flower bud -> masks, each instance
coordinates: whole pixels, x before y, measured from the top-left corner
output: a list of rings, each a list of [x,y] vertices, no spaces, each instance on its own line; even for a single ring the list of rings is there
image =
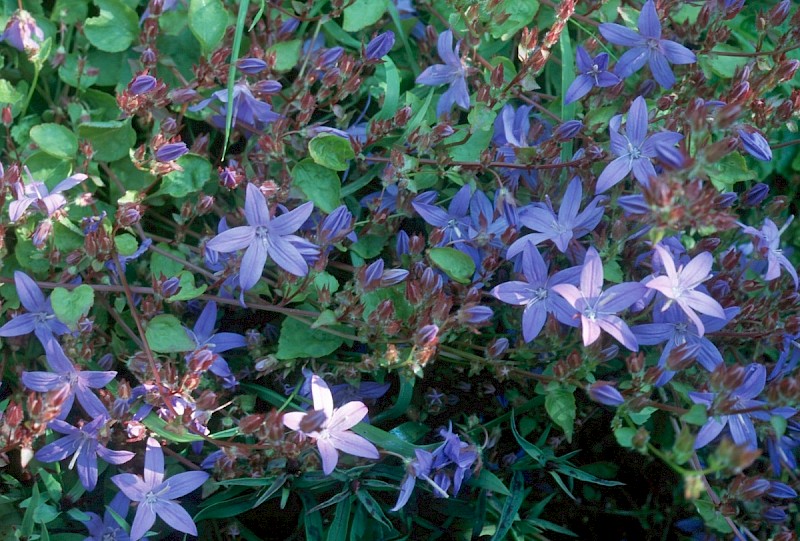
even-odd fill
[[[592,400],[604,405],[616,407],[624,403],[625,399],[611,383],[603,381],[598,381],[589,386],[587,392]]]
[[[267,63],[263,60],[256,58],[240,58],[236,64],[238,69],[243,73],[253,75],[259,73],[267,68]]]
[[[375,37],[367,44],[365,52],[365,60],[376,60],[380,59],[388,53],[394,45],[395,41],[395,34],[391,31],[387,31]]]
[[[439,330],[438,326],[434,325],[426,325],[418,330],[415,334],[414,340],[416,345],[421,346],[429,346],[434,345],[438,341],[438,337],[437,337]]]
[[[271,80],[260,80],[252,86],[253,91],[264,94],[275,94],[281,91],[282,86],[279,82]]]
[[[157,82],[156,78],[147,74],[141,74],[134,78],[129,85],[129,90],[131,94],[136,95],[147,93],[156,88]]]
[[[502,357],[507,350],[509,346],[509,339],[502,337],[504,338],[498,338],[492,341],[487,348],[487,353],[490,358],[494,359],[498,359]]]
[[[185,154],[189,152],[189,151],[185,143],[181,142],[175,143],[168,143],[162,146],[156,151],[155,156],[157,161],[164,163],[176,160]]]
[[[758,182],[744,193],[742,199],[742,203],[747,206],[752,207],[758,206],[767,196],[769,192],[769,186],[763,182]]]
[[[753,131],[754,132],[749,132],[743,129],[738,130],[739,139],[745,151],[756,159],[763,161],[770,161],[772,158],[772,152],[768,142],[766,140],[760,133]]]
[[[583,123],[578,120],[570,120],[559,125],[553,132],[553,138],[557,141],[562,142],[570,140],[577,136],[583,128]]]
[[[30,56],[34,55],[39,52],[41,42],[44,41],[44,34],[41,28],[37,25],[36,21],[30,13],[24,10],[18,10],[9,18],[4,31],[0,39],[19,51],[24,52]]]

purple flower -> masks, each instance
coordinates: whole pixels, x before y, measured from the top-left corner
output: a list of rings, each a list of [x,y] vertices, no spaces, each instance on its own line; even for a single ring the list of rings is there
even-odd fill
[[[594,247],[590,247],[587,251],[581,274],[580,289],[571,284],[564,283],[555,285],[550,288],[561,296],[580,313],[584,347],[594,343],[600,336],[601,330],[605,331],[631,351],[638,351],[638,342],[625,322],[615,314],[632,305],[644,295],[645,289],[640,283],[634,282],[621,283],[611,287],[606,292],[602,291],[603,279],[603,266],[599,255]]]
[[[231,228],[219,234],[207,243],[209,249],[219,252],[233,252],[240,249],[246,249],[240,269],[240,285],[243,290],[249,290],[260,280],[262,271],[269,257],[280,267],[290,273],[299,276],[305,276],[308,272],[308,266],[299,248],[307,248],[308,242],[292,233],[299,229],[308,218],[313,210],[313,202],[307,202],[293,210],[272,219],[264,197],[255,184],[248,184],[244,211],[249,225]]]
[[[213,360],[209,369],[214,374],[225,379],[234,378],[227,362],[219,354],[231,349],[248,346],[245,337],[239,334],[226,332],[220,333],[214,333],[217,314],[217,305],[214,301],[207,303],[196,322],[193,330],[185,330],[196,345],[196,350],[186,355],[187,359],[200,349],[206,349],[213,354]]]
[[[608,23],[601,24],[599,29],[604,38],[611,43],[632,48],[622,55],[616,65],[615,72],[620,78],[627,78],[648,63],[654,79],[664,88],[671,88],[675,82],[675,78],[669,64],[690,64],[696,62],[696,57],[694,53],[682,45],[673,41],[662,39],[662,28],[653,0],[647,0],[642,8],[638,22],[639,33],[618,24]]]
[[[360,457],[378,459],[380,455],[376,447],[366,439],[348,430],[367,416],[367,405],[359,401],[348,402],[339,408],[334,408],[332,393],[326,383],[319,376],[313,375],[311,381],[311,387],[314,409],[308,412],[291,412],[284,415],[284,425],[307,436],[315,439],[322,461],[324,475],[331,475],[338,462],[338,450]],[[301,428],[309,421],[313,428],[306,432]],[[322,418],[320,423],[316,417]]]
[[[185,143],[181,142],[177,142],[175,143],[168,143],[161,146],[155,153],[156,160],[163,163],[174,161],[189,152],[189,151]]]
[[[253,89],[258,92],[266,94],[275,94],[281,91],[282,87],[281,83],[277,81],[271,80],[259,80],[253,85]]]
[[[755,131],[748,131],[741,129],[738,130],[739,139],[745,151],[756,159],[763,161],[770,161],[772,158],[772,152],[768,142],[766,140],[761,134]]]
[[[437,107],[437,117],[450,111],[454,103],[464,110],[470,110],[470,98],[467,86],[465,70],[458,53],[461,41],[457,42],[454,50],[453,45],[453,33],[448,29],[439,35],[437,48],[439,56],[445,64],[436,64],[428,67],[417,77],[416,83],[433,86],[448,84],[450,88],[440,97]]]
[[[130,537],[125,529],[117,521],[114,514],[124,518],[127,514],[130,503],[130,501],[123,493],[119,492],[114,497],[105,512],[102,521],[98,515],[92,512],[85,512],[91,518],[83,523],[89,531],[89,537],[85,538],[84,541],[130,541]]]
[[[280,118],[280,115],[272,111],[271,105],[255,98],[246,84],[237,82],[234,86],[233,97],[233,117],[237,122],[241,122],[257,130],[263,130],[265,126]],[[220,114],[212,117],[212,121],[219,127],[223,126],[228,104],[228,91],[224,89],[214,93],[211,97],[190,108],[191,111],[199,111],[215,100],[222,103]]]
[[[139,541],[155,522],[157,515],[173,529],[196,536],[198,532],[191,516],[174,500],[197,489],[210,477],[209,473],[198,471],[185,472],[173,476],[168,480],[164,480],[164,456],[158,441],[148,437],[146,450],[143,477],[128,473],[113,476],[111,480],[130,500],[138,503],[130,534],[131,541]]]
[[[592,59],[583,47],[578,46],[576,52],[576,63],[578,74],[573,82],[568,89],[564,97],[565,104],[571,103],[581,98],[590,92],[593,87],[608,87],[616,85],[621,80],[619,76],[607,71],[608,61],[608,53],[600,53]]]
[[[59,389],[66,385],[69,386],[69,393],[63,404],[59,419],[65,419],[72,407],[75,397],[90,417],[109,417],[108,412],[102,402],[90,389],[95,388],[104,388],[116,375],[117,371],[94,371],[78,370],[67,357],[60,345],[55,339],[52,338],[44,344],[47,361],[52,372],[23,372],[21,379],[24,385],[31,390],[39,392],[46,392]]]
[[[620,134],[621,115],[614,116],[609,123],[609,130],[611,138],[610,147],[612,152],[618,157],[608,164],[597,180],[596,193],[602,193],[615,185],[632,171],[637,180],[646,187],[649,183],[650,178],[657,175],[650,159],[659,158],[674,152],[673,146],[683,139],[683,135],[669,131],[660,132],[647,136],[648,120],[648,114],[645,100],[640,95],[633,102],[628,113],[625,136]]]
[[[40,44],[44,39],[44,34],[41,28],[37,25],[36,21],[30,13],[24,10],[18,10],[9,18],[3,33],[0,37],[0,41],[5,41],[11,46],[19,51],[32,55],[36,54],[40,48]]]
[[[65,436],[43,447],[36,452],[35,457],[39,461],[47,463],[63,460],[70,455],[74,455],[68,469],[72,469],[77,463],[77,470],[80,481],[84,488],[89,491],[93,490],[97,483],[98,475],[97,456],[109,463],[117,465],[127,462],[136,455],[132,452],[111,450],[98,442],[99,433],[109,419],[103,414],[79,428],[74,427],[66,422],[56,419],[47,424],[49,428]]]
[[[53,311],[50,299],[45,297],[35,281],[21,271],[14,271],[14,278],[15,286],[22,305],[29,312],[15,317],[0,328],[0,337],[20,336],[33,332],[44,346],[54,339],[54,335],[61,335],[69,332],[69,327],[57,319]]]
[[[371,291],[380,287],[389,287],[397,284],[405,280],[409,273],[406,269],[394,269],[384,270],[385,265],[383,259],[379,259],[363,269],[363,274],[359,275],[363,290],[367,292]]]
[[[672,302],[677,303],[695,325],[701,337],[704,333],[704,326],[696,311],[716,318],[725,319],[726,315],[721,305],[708,294],[695,289],[710,277],[710,273],[713,262],[713,256],[708,252],[704,252],[696,256],[688,263],[676,269],[672,254],[659,243],[655,249],[667,275],[657,276],[645,284],[647,288],[655,289],[668,299],[663,309],[668,308]]]
[[[717,393],[703,392],[690,392],[689,397],[695,404],[703,404],[713,411],[715,403],[724,402],[727,411],[751,410],[742,413],[716,414],[710,417],[699,431],[693,448],[699,449],[705,446],[718,436],[727,425],[733,440],[737,445],[745,445],[754,450],[757,446],[757,434],[751,418],[768,422],[772,415],[778,415],[788,419],[795,414],[794,408],[777,408],[771,411],[764,410],[765,402],[755,399],[763,391],[766,381],[766,367],[756,363],[752,363],[746,369],[746,373],[743,383],[738,387],[724,396],[724,400],[719,402]]]
[[[88,178],[86,174],[75,174],[65,179],[55,186],[50,192],[44,183],[35,181],[26,166],[25,170],[30,182],[26,184],[19,183],[14,185],[15,196],[17,200],[10,203],[9,208],[9,216],[12,223],[20,219],[27,208],[33,205],[41,211],[46,212],[49,218],[67,203],[66,198],[60,193],[77,185]]]
[[[332,211],[320,224],[317,237],[317,241],[322,245],[330,245],[335,244],[349,237],[356,237],[352,235],[354,220],[354,216],[345,205],[341,205]]]
[[[604,207],[598,205],[600,198],[596,197],[589,203],[583,211],[579,212],[582,196],[582,183],[580,178],[576,176],[570,181],[563,198],[557,215],[548,196],[545,203],[535,203],[520,210],[519,215],[519,222],[536,232],[521,237],[510,246],[508,252],[508,258],[512,257],[521,252],[527,243],[531,243],[535,245],[548,240],[552,241],[562,253],[566,252],[569,244],[574,239],[579,238],[591,232],[601,220],[604,212]]]
[[[552,294],[552,286],[562,283],[577,283],[581,267],[574,267],[560,271],[550,277],[547,265],[534,245],[528,243],[523,247],[522,264],[523,273],[527,282],[513,281],[500,284],[490,292],[493,296],[505,303],[525,306],[522,322],[523,339],[528,343],[538,336],[544,326],[548,313],[553,313],[560,322],[572,326],[577,326],[575,311],[562,297]]]
[[[559,125],[553,132],[553,139],[560,142],[569,141],[578,135],[584,127],[582,122],[578,120],[569,120]]]
[[[469,224],[469,207],[471,196],[471,188],[465,184],[455,195],[451,201],[446,212],[434,204],[431,195],[435,196],[435,192],[427,192],[419,195],[412,203],[413,207],[427,223],[441,229],[443,234],[442,239],[437,246],[443,246],[453,244],[457,248],[461,247],[468,238]]]
[[[422,449],[415,449],[416,460],[407,463],[406,468],[406,474],[402,482],[398,499],[395,506],[390,511],[396,512],[406,505],[412,493],[415,486],[416,479],[422,479],[432,486],[437,496],[445,498],[450,498],[446,490],[439,486],[429,477],[431,473],[433,464],[433,453]]]
[[[792,278],[796,289],[798,288],[798,275],[794,266],[786,257],[780,247],[780,237],[786,230],[793,220],[792,215],[779,230],[777,226],[773,221],[768,218],[764,219],[764,224],[760,230],[749,226],[743,226],[742,232],[755,237],[755,247],[758,252],[767,258],[767,269],[764,275],[764,279],[768,281],[776,279],[780,276],[780,267],[785,268]]]
[[[263,60],[256,58],[242,58],[237,61],[237,68],[241,71],[246,74],[257,74],[266,69],[268,64]]]
[[[697,361],[709,372],[713,371],[723,360],[721,353],[713,343],[700,333],[694,322],[675,304],[665,310],[653,310],[653,323],[647,324],[635,325],[631,329],[640,345],[655,345],[661,343],[665,344],[657,366],[664,368],[671,351],[681,345],[686,344],[693,347]],[[715,332],[720,330],[740,312],[738,307],[724,309],[725,318],[719,318],[702,315],[699,318],[707,332]],[[672,378],[675,373],[667,370],[658,383],[660,387]]]
[[[367,45],[365,51],[365,60],[379,60],[389,52],[395,43],[395,34],[391,31],[387,31],[373,38]]]

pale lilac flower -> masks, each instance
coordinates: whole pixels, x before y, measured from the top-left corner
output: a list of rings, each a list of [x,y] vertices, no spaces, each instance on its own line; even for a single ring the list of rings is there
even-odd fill
[[[319,376],[313,375],[311,381],[311,387],[314,409],[308,412],[291,412],[284,415],[283,423],[289,428],[315,439],[322,461],[324,475],[331,475],[338,462],[338,450],[356,456],[373,459],[378,459],[380,455],[376,447],[366,439],[348,430],[367,416],[367,407],[363,402],[357,401],[348,402],[339,408],[334,408],[333,397],[328,385]],[[315,418],[321,414],[325,416],[319,427],[304,433],[301,427],[304,421],[311,416]],[[317,425],[317,421],[312,424]]]
[[[560,296],[552,293],[553,286],[562,283],[577,283],[582,267],[574,267],[557,272],[551,278],[547,265],[534,245],[527,243],[522,252],[522,268],[526,281],[512,281],[500,284],[491,291],[491,295],[505,303],[525,306],[522,321],[523,340],[528,343],[537,337],[545,325],[548,314],[552,313],[560,322],[572,326],[577,326],[575,309]]]
[[[655,80],[664,88],[671,88],[675,82],[675,77],[669,64],[690,64],[696,62],[696,57],[694,53],[682,45],[673,41],[662,39],[662,28],[653,0],[647,0],[642,8],[638,22],[638,33],[622,25],[611,23],[604,23],[599,26],[600,33],[611,43],[632,48],[621,56],[616,65],[615,72],[620,78],[626,78],[640,69],[647,63]]]
[[[704,252],[696,256],[688,263],[676,269],[672,254],[659,243],[655,248],[666,274],[654,278],[645,284],[647,288],[655,289],[667,298],[664,310],[674,301],[684,311],[697,328],[699,336],[704,336],[704,325],[696,312],[722,319],[726,317],[723,307],[709,295],[695,289],[710,277],[710,273],[713,262],[713,256],[708,252]]]
[[[439,56],[445,64],[435,64],[425,69],[416,79],[416,83],[432,86],[446,84],[450,85],[447,91],[440,97],[437,107],[437,117],[450,111],[454,103],[464,110],[470,110],[470,98],[466,80],[465,68],[458,53],[461,41],[457,42],[454,50],[453,45],[453,34],[449,29],[439,35],[437,48]]]
[[[745,151],[756,159],[763,161],[770,161],[772,158],[772,152],[768,142],[766,140],[761,134],[755,131],[749,131],[742,129],[738,130],[739,139]]]
[[[33,17],[28,11],[19,9],[9,18],[4,31],[0,37],[0,41],[4,41],[17,50],[32,55],[37,54],[40,48],[40,43],[44,41],[44,34],[42,30],[38,25]]]
[[[778,415],[787,419],[795,415],[796,409],[786,407],[776,408],[770,411],[762,408],[767,402],[754,399],[760,395],[766,384],[766,367],[756,363],[752,363],[746,369],[746,374],[742,384],[725,396],[724,402],[727,411],[734,412],[742,410],[749,410],[742,413],[717,414],[710,417],[700,430],[695,441],[694,449],[699,449],[705,446],[718,436],[727,425],[733,440],[737,445],[745,445],[754,450],[757,446],[757,435],[752,419],[768,422],[773,415]],[[689,397],[695,404],[702,404],[713,410],[718,394],[709,392],[690,392]]]
[[[545,203],[535,203],[520,210],[519,215],[519,222],[536,232],[522,236],[509,247],[508,256],[510,258],[521,252],[528,243],[538,244],[547,240],[551,240],[562,253],[566,252],[570,242],[591,232],[598,224],[602,218],[605,209],[597,204],[602,200],[597,196],[589,203],[583,211],[579,212],[583,194],[581,179],[576,176],[570,182],[562,199],[561,205],[557,215],[548,196]]]
[[[219,252],[232,252],[242,249],[246,249],[240,269],[240,285],[243,290],[251,289],[261,278],[261,274],[269,257],[280,267],[295,276],[305,276],[308,272],[308,266],[299,248],[308,249],[308,242],[294,234],[308,218],[313,210],[313,202],[307,202],[293,210],[272,219],[264,197],[255,184],[248,184],[244,211],[249,225],[231,228],[219,234],[206,244],[209,249]]]
[[[50,299],[45,297],[36,282],[24,273],[20,271],[14,271],[14,284],[21,303],[27,312],[12,319],[0,328],[0,337],[20,336],[33,332],[44,347],[55,336],[69,333],[69,327],[57,319],[53,311]]]
[[[99,433],[109,418],[102,415],[79,428],[57,419],[53,420],[48,424],[49,428],[65,436],[43,447],[36,452],[35,458],[41,462],[49,463],[63,460],[70,455],[74,455],[68,467],[72,469],[77,463],[77,472],[82,485],[88,491],[92,491],[97,484],[98,474],[97,456],[108,463],[118,465],[126,462],[133,458],[136,454],[128,451],[111,450],[98,441]]]
[[[587,251],[581,272],[580,289],[571,284],[564,283],[555,285],[550,288],[561,296],[580,313],[584,346],[588,346],[600,338],[601,330],[607,332],[631,351],[638,351],[638,342],[625,322],[615,314],[632,305],[644,295],[645,289],[640,283],[628,282],[615,285],[604,292],[602,288],[603,282],[603,266],[599,255],[594,247],[590,247]]]
[[[25,211],[32,205],[44,212],[50,217],[58,210],[67,204],[66,198],[61,193],[79,184],[88,178],[86,174],[75,174],[63,180],[50,191],[43,182],[35,181],[27,167],[25,169],[29,180],[29,184],[18,183],[13,186],[15,193],[16,201],[11,202],[9,206],[9,216],[11,222],[15,222],[21,218]]]
[[[764,221],[764,224],[760,230],[749,226],[743,226],[742,232],[751,235],[755,238],[755,250],[767,259],[767,269],[764,275],[764,279],[768,281],[776,279],[780,276],[780,268],[783,267],[789,274],[792,278],[796,289],[798,288],[798,273],[794,266],[786,257],[780,247],[780,237],[787,229],[793,220],[794,216],[790,217],[779,230],[775,223],[767,217]]]
[[[597,180],[596,193],[602,193],[614,186],[624,178],[632,171],[637,180],[644,186],[648,186],[650,178],[656,176],[656,172],[651,162],[652,158],[661,158],[674,152],[673,146],[683,139],[683,135],[669,131],[663,131],[647,136],[648,120],[647,106],[643,97],[639,96],[633,102],[628,113],[625,135],[619,133],[621,122],[621,115],[614,116],[609,123],[609,131],[611,139],[610,146],[612,152],[618,157],[608,164]]]
[[[138,503],[130,534],[131,541],[137,541],[143,537],[159,516],[169,526],[175,530],[193,535],[199,535],[191,516],[174,500],[197,489],[210,477],[209,473],[198,471],[185,472],[173,476],[167,480],[164,479],[164,460],[162,448],[156,439],[148,437],[146,450],[143,477],[128,473],[113,476],[110,480],[132,501]]]
[[[608,53],[600,53],[592,59],[583,47],[578,46],[576,50],[576,65],[578,74],[573,82],[568,89],[564,97],[565,104],[571,103],[581,98],[590,92],[593,87],[608,87],[613,86],[621,81],[619,76],[611,72],[607,71],[608,63]]]
[[[245,337],[239,334],[226,332],[218,333],[214,332],[217,314],[217,304],[212,301],[207,303],[196,322],[193,330],[186,329],[187,334],[196,344],[195,350],[186,355],[187,360],[197,351],[204,348],[212,353],[214,359],[209,369],[214,374],[225,379],[234,378],[226,360],[218,354],[236,348],[247,347],[247,342]]]
[[[72,407],[75,397],[90,417],[109,417],[108,412],[102,402],[90,389],[95,388],[104,388],[116,375],[117,371],[94,371],[78,370],[67,357],[59,343],[52,338],[44,344],[47,361],[52,372],[22,372],[22,383],[29,389],[39,392],[46,392],[59,389],[66,385],[69,386],[69,393],[63,404],[59,419],[65,419]]]
[[[125,529],[117,521],[113,513],[124,518],[127,514],[128,509],[131,501],[122,493],[118,492],[112,500],[105,512],[102,521],[96,513],[90,512],[85,513],[91,518],[83,523],[89,531],[89,536],[82,541],[130,541],[130,537]]]
[[[243,123],[257,130],[263,130],[269,124],[280,118],[280,115],[272,111],[271,105],[255,98],[247,85],[243,83],[235,83],[233,94],[233,116],[235,121]],[[192,111],[198,111],[204,108],[213,101],[218,101],[222,104],[219,115],[212,116],[212,122],[219,127],[224,126],[225,118],[228,105],[228,95],[227,88],[214,93],[211,97],[188,109]]]

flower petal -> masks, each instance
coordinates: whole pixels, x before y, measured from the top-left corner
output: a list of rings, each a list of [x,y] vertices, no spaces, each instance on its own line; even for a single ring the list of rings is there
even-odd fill
[[[308,265],[296,247],[286,240],[280,237],[270,237],[269,255],[276,264],[284,270],[296,276],[304,276],[308,274]]]
[[[637,181],[644,186],[649,186],[650,179],[656,177],[657,174],[649,158],[641,157],[632,161],[632,172]]]
[[[111,477],[111,481],[132,501],[140,501],[144,500],[147,493],[152,487],[148,486],[139,476],[132,474],[127,473],[123,474],[119,474]]]
[[[98,445],[97,450],[97,455],[101,457],[106,463],[117,465],[125,463],[132,459],[136,455],[133,452],[120,450],[112,450],[102,445]]]
[[[631,47],[639,46],[644,44],[644,38],[638,33],[624,26],[613,23],[604,23],[599,26],[600,32],[605,39],[611,43],[624,46]]]
[[[197,528],[188,512],[181,507],[180,505],[173,501],[159,499],[158,503],[154,507],[157,514],[166,523],[174,529],[194,536],[198,535]],[[189,472],[192,473],[205,473],[203,472]]]
[[[208,473],[200,471],[190,471],[171,476],[165,483],[168,487],[161,496],[166,499],[176,499],[189,493],[200,487],[210,476]]]
[[[627,51],[620,57],[615,66],[614,73],[619,77],[623,79],[628,77],[640,70],[647,62],[650,54],[649,49],[645,46],[638,46]]]
[[[564,96],[564,104],[569,104],[575,102],[589,93],[595,85],[595,81],[591,76],[580,74],[574,80],[567,90]]]
[[[667,89],[671,88],[675,82],[675,76],[664,54],[657,52],[652,52],[649,57],[649,66],[654,79],[663,87]]]
[[[696,62],[696,54],[681,44],[668,40],[661,40],[659,45],[664,52],[666,59],[673,64],[690,64]]]
[[[365,458],[378,459],[380,456],[377,447],[365,438],[349,431],[339,432],[330,435],[330,440],[334,447],[339,450],[348,454]]]
[[[260,239],[254,239],[254,241],[247,249],[242,259],[239,275],[239,279],[240,285],[243,291],[247,291],[257,284],[261,279],[263,270],[268,258],[268,252],[264,242]]]
[[[210,239],[206,245],[208,248],[217,252],[228,253],[243,249],[253,244],[255,237],[255,228],[251,226],[239,226],[227,230]]]
[[[160,445],[156,439],[151,437],[147,439],[145,456],[145,460],[143,476],[144,481],[151,489],[161,484],[164,477],[164,459],[163,452]]]
[[[647,134],[647,129],[649,120],[647,106],[643,97],[638,96],[633,102],[628,112],[626,131],[628,138],[635,147],[641,147]]]
[[[324,412],[328,420],[333,419],[334,409],[332,394],[328,385],[322,378],[315,374],[311,377],[311,389],[314,408],[315,410]]]
[[[300,431],[300,423],[307,414],[304,412],[289,412],[283,415],[283,424],[291,430]]]
[[[548,312],[543,302],[529,304],[525,309],[523,313],[522,325],[523,337],[526,343],[530,342],[539,335],[546,322]]]
[[[29,389],[38,392],[45,392],[53,390],[62,386],[63,385],[67,385],[58,374],[47,372],[35,371],[37,372],[22,372],[22,383]]]
[[[204,344],[212,335],[216,324],[217,310],[216,302],[212,301],[207,303],[197,320],[193,329],[196,337],[200,345]]]
[[[314,203],[309,201],[292,210],[274,218],[270,225],[270,233],[282,236],[293,234],[307,221],[314,209]]]
[[[580,285],[581,291],[585,297],[590,298],[598,297],[601,294],[603,282],[603,266],[602,261],[598,253],[594,247],[591,247],[587,250],[582,269]]]
[[[526,282],[516,281],[501,283],[493,289],[490,294],[503,302],[514,305],[526,305],[531,299],[531,291],[530,284]]]
[[[25,313],[13,318],[0,328],[0,337],[9,337],[26,335],[34,331],[36,320],[36,315],[32,313]]]
[[[653,0],[647,0],[642,8],[638,21],[638,29],[642,37],[652,39],[661,39],[661,24]]]
[[[325,475],[330,475],[335,468],[338,462],[338,453],[335,447],[330,441],[322,439],[317,439],[317,445],[322,461],[323,471]]]
[[[613,315],[605,315],[597,319],[597,323],[604,331],[612,336],[631,351],[638,352],[638,343],[635,337],[625,322],[617,316]]]
[[[246,192],[244,212],[250,226],[267,226],[270,222],[270,213],[264,196],[256,185],[249,182],[246,187]]]
[[[723,422],[718,421],[713,417],[708,419],[707,421],[699,431],[695,440],[694,449],[699,449],[705,446],[717,437],[721,432],[727,423],[727,416],[722,417]]]
[[[132,525],[130,535],[131,541],[137,541],[143,537],[149,529],[155,523],[156,515],[152,504],[148,504],[140,503],[136,510],[136,513]]]
[[[363,402],[357,401],[352,401],[345,404],[341,407],[335,410],[327,425],[328,429],[332,434],[347,430],[355,425],[363,419],[368,414],[368,408]]]
[[[20,271],[14,271],[14,280],[17,292],[21,303],[28,311],[33,313],[45,311],[45,306],[46,302],[45,297],[36,282],[26,274]]]
[[[606,191],[621,181],[630,173],[632,166],[632,160],[627,156],[622,156],[612,161],[608,164],[600,175],[597,180],[595,193],[600,194]]]
[[[436,64],[428,67],[417,77],[416,82],[418,84],[433,86],[448,84],[455,79],[458,75],[459,70],[453,66],[442,64]]]

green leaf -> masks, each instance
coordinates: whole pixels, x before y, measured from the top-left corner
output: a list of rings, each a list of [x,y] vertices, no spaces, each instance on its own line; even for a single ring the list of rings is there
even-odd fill
[[[488,147],[494,132],[493,126],[497,113],[485,106],[479,104],[472,108],[468,115],[469,126],[460,128],[452,135],[445,140],[446,143],[453,145],[449,150],[451,158],[457,161],[479,161],[482,154]]]
[[[310,155],[314,162],[324,167],[337,171],[345,171],[349,166],[348,162],[354,158],[355,154],[349,140],[333,134],[323,133],[316,136],[310,141],[308,146]]]
[[[158,195],[169,195],[176,198],[183,197],[200,191],[205,183],[211,178],[212,170],[211,165],[207,159],[193,154],[186,154],[178,159],[177,163],[183,170],[174,171],[164,176]]]
[[[573,434],[576,415],[576,405],[574,395],[572,391],[564,387],[559,387],[553,390],[548,390],[545,399],[545,408],[548,414],[555,424],[561,428],[564,432],[568,442],[571,442]]]
[[[228,13],[225,9],[221,0],[190,0],[188,17],[190,30],[200,43],[204,54],[208,53],[215,49],[224,36],[228,23]]]
[[[320,165],[309,159],[304,159],[296,164],[291,171],[294,186],[303,192],[307,198],[313,202],[315,206],[328,214],[341,204],[340,192],[341,182],[338,174],[330,169]]]
[[[368,514],[382,525],[391,530],[392,528],[391,524],[385,515],[378,502],[365,490],[358,490],[356,493],[357,498],[361,503]]]
[[[680,419],[685,422],[697,426],[701,426],[705,424],[708,419],[707,414],[707,407],[702,404],[693,404],[687,413],[680,416]]]
[[[297,39],[284,42],[280,42],[273,45],[266,50],[267,54],[275,52],[276,57],[274,70],[279,72],[291,70],[296,66],[299,60],[302,46],[302,40]]]
[[[89,122],[81,124],[78,128],[78,138],[89,140],[95,153],[94,160],[111,162],[128,156],[130,149],[136,144],[136,132],[132,129],[130,119],[119,121]]]
[[[91,44],[103,51],[110,52],[121,52],[127,50],[137,37],[139,30],[137,13],[120,0],[93,0],[100,10],[100,15],[86,20],[84,27],[84,34]]]
[[[339,541],[347,538],[348,526],[354,497],[348,493],[348,497],[340,502],[337,507],[332,521],[327,534],[327,541]]]
[[[77,153],[78,147],[77,138],[73,132],[63,126],[56,124],[49,123],[39,125],[32,128],[30,132],[30,137],[39,147],[44,152],[55,157],[66,159],[73,159]]]
[[[630,419],[637,425],[641,425],[645,423],[657,409],[651,406],[643,407],[639,412],[633,412],[629,414]]]
[[[614,430],[614,435],[619,445],[626,448],[633,448],[632,440],[636,433],[636,430],[631,427],[621,427]]]
[[[57,318],[71,328],[74,329],[78,321],[89,312],[94,302],[94,291],[90,286],[83,284],[71,291],[64,288],[58,287],[54,289],[51,295],[52,308]]]
[[[166,278],[170,278],[176,276],[184,269],[184,265],[180,262],[156,252],[151,257],[150,271],[152,276],[157,279],[160,279],[162,275]],[[166,243],[159,243],[156,247],[167,252],[184,261],[186,257],[180,252],[171,248]]]
[[[398,70],[396,66],[390,57],[386,56],[383,63],[378,69],[379,78],[381,69],[384,74],[383,78],[384,80],[380,85],[380,92],[384,99],[381,109],[374,117],[374,119],[383,120],[389,119],[393,117],[398,108],[400,92],[400,78]]]
[[[114,240],[117,251],[119,255],[128,256],[133,254],[138,247],[138,243],[134,236],[127,233],[116,235]]]
[[[478,476],[470,479],[468,484],[472,486],[476,486],[493,492],[507,496],[511,496],[511,492],[505,486],[501,480],[497,476],[487,469],[483,468]]]
[[[452,279],[463,284],[470,284],[475,270],[475,264],[471,257],[464,253],[454,248],[449,247],[429,248],[428,255],[433,264],[448,275]]]
[[[392,407],[379,413],[373,420],[374,423],[397,418],[407,413],[409,407],[412,399],[416,378],[409,375],[406,376],[400,375],[400,390],[395,403]]]
[[[524,477],[522,472],[516,471],[513,475],[510,489],[511,495],[506,498],[496,530],[490,541],[500,541],[505,539],[515,520],[518,512],[525,499],[527,492],[524,487]]]
[[[344,9],[343,29],[348,32],[356,32],[378,22],[385,12],[387,7],[386,0],[357,0]]]
[[[727,155],[717,162],[713,163],[707,165],[706,170],[709,177],[716,188],[721,191],[730,190],[735,183],[755,179],[757,176],[755,172],[748,169],[744,158],[739,152],[734,152]]]
[[[339,337],[311,327],[302,322],[292,318],[286,318],[282,324],[276,357],[282,360],[306,357],[316,358],[331,354],[343,344],[343,339]]]
[[[520,30],[524,27],[532,25],[534,17],[538,11],[539,5],[538,0],[505,0],[503,7],[501,12],[507,14],[508,18],[501,24],[493,26],[491,30],[492,37],[506,41],[510,39]]]
[[[150,347],[154,351],[160,353],[170,353],[190,351],[194,349],[196,345],[186,332],[180,321],[174,316],[166,314],[162,314],[154,317],[148,324],[145,332],[145,336]]]
[[[375,445],[376,447],[402,455],[408,458],[414,458],[416,446],[404,440],[393,434],[366,423],[357,423],[351,430],[355,433],[367,439]]]
[[[203,284],[199,287],[195,287],[195,281],[194,274],[185,270],[179,273],[179,289],[178,293],[166,299],[167,302],[186,301],[196,298],[203,294],[207,288],[207,284]]]
[[[88,0],[57,0],[50,17],[53,22],[62,22],[69,25],[86,20],[88,13]]]

